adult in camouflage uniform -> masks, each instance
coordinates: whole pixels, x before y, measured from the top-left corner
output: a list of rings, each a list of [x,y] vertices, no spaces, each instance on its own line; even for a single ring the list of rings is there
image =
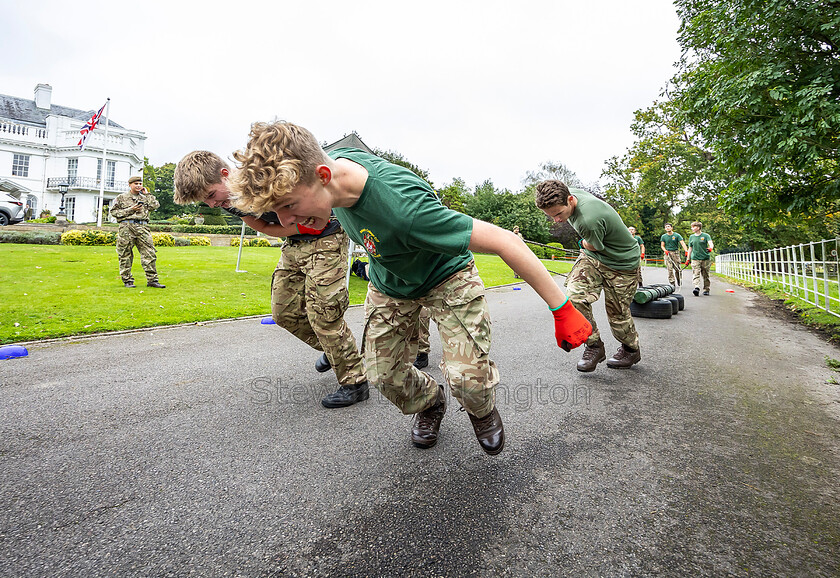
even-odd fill
[[[370,262],[363,349],[370,381],[405,414],[416,414],[410,438],[415,446],[428,449],[437,443],[447,397],[443,386],[413,365],[417,350],[417,331],[422,307],[427,307],[440,332],[443,349],[441,367],[450,390],[468,414],[481,448],[491,456],[500,453],[504,446],[504,429],[494,398],[500,374],[489,357],[490,323],[483,285],[474,265],[471,249],[497,254],[535,288],[554,312],[556,342],[571,347],[580,346],[592,330],[588,322],[577,312],[534,254],[514,234],[445,207],[428,183],[409,170],[356,148],[339,148],[325,153],[308,130],[287,122],[254,123],[246,150],[233,154],[242,167],[230,179],[235,205],[262,210],[271,206],[284,224],[311,223],[306,226],[320,226],[334,213],[351,239],[365,248]]]
[[[609,368],[628,368],[640,361],[639,338],[629,308],[637,287],[641,248],[615,210],[606,203],[589,193],[579,189],[569,189],[562,181],[550,180],[539,183],[536,190],[536,204],[549,218],[558,223],[566,221],[582,236],[580,256],[567,277],[567,292],[572,303],[592,325],[593,331],[586,343],[586,349],[576,368],[584,373],[594,371],[598,363],[606,359],[604,344],[592,314],[592,304],[598,300],[603,289],[606,311],[612,334],[621,344],[616,354],[606,362]]]
[[[325,372],[333,369],[340,385],[339,389],[323,398],[321,404],[329,408],[345,407],[369,398],[369,388],[363,360],[352,332],[343,319],[349,300],[345,279],[347,269],[348,241],[337,220],[331,218],[323,228],[315,229],[299,224],[284,227],[274,212],[264,212],[258,216],[231,208],[227,183],[231,170],[219,156],[207,151],[193,151],[180,160],[174,175],[176,203],[204,202],[212,207],[221,207],[243,219],[249,226],[268,235],[286,238],[278,265],[272,277],[271,294],[272,317],[276,323],[318,351],[324,351],[314,366],[318,372]]]
[[[159,283],[156,268],[156,252],[148,225],[150,213],[159,207],[159,203],[155,197],[146,191],[142,184],[142,177],[132,175],[129,179],[129,191],[118,195],[110,205],[110,215],[117,219],[119,227],[116,244],[121,279],[127,288],[135,288],[132,272],[133,256],[133,246],[137,247],[149,287],[166,288]]]

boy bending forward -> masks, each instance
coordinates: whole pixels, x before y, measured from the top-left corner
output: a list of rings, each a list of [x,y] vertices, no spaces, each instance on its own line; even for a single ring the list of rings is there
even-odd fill
[[[369,380],[405,414],[416,414],[410,438],[415,446],[425,448],[435,446],[446,407],[444,387],[413,365],[417,351],[416,331],[422,307],[428,307],[440,333],[443,350],[441,368],[451,392],[468,414],[482,450],[494,456],[504,448],[504,426],[495,405],[495,389],[500,376],[490,356],[490,319],[482,282],[475,267],[471,250],[496,254],[536,290],[554,313],[556,342],[567,351],[582,344],[593,330],[584,317],[574,308],[541,263],[519,237],[508,231],[444,207],[428,184],[412,172],[357,149],[341,148],[326,154],[310,131],[288,122],[254,123],[246,149],[233,154],[242,167],[231,175],[229,183],[235,207],[250,212],[275,211],[283,227],[297,224],[316,229],[324,226],[333,212],[352,239],[365,247],[370,263],[363,348]]]

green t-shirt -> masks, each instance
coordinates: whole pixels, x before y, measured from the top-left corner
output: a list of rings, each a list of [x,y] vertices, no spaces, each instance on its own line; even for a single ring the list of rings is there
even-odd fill
[[[666,234],[661,235],[660,240],[665,246],[665,250],[670,251],[678,251],[680,248],[680,242],[683,241],[683,237],[678,233],[674,233],[670,234],[664,233]]]
[[[644,243],[643,239],[638,235],[633,236],[640,247],[645,244]]]
[[[640,246],[629,232],[618,213],[608,204],[589,193],[579,189],[570,189],[570,193],[577,198],[577,206],[567,221],[587,242],[595,247],[595,251],[583,249],[586,254],[610,268],[620,271],[628,271],[638,269],[640,257]]]
[[[699,235],[695,234],[690,235],[688,243],[691,253],[691,260],[710,260],[710,253],[707,249],[712,238],[707,233],[701,232]]]
[[[467,266],[474,257],[468,249],[473,227],[473,218],[445,207],[428,183],[407,169],[355,148],[339,148],[328,153],[332,159],[344,158],[359,164],[367,170],[368,176],[360,198],[352,207],[333,209],[335,215],[352,240],[365,248],[370,260],[369,274],[371,282],[379,291],[392,297],[412,299],[421,297],[447,278]]]

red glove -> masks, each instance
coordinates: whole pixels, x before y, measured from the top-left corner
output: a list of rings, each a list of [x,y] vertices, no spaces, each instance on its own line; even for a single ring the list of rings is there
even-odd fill
[[[708,247],[707,246],[707,251],[710,252],[712,252],[712,248]]]
[[[642,252],[640,257],[643,261],[645,258],[645,254],[646,253]]]
[[[555,334],[557,345],[568,352],[577,347],[583,344],[592,332],[592,326],[586,319],[572,304],[567,298],[566,302],[560,307],[551,311],[554,317],[555,327]]]

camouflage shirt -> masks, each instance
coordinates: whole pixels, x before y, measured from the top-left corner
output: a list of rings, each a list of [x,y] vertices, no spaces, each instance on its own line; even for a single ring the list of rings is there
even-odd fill
[[[150,193],[143,193],[135,194],[130,191],[121,194],[115,198],[110,205],[109,213],[120,222],[126,219],[149,220],[149,214],[160,206],[156,198]],[[141,203],[141,209],[137,211],[133,210],[136,203]]]

